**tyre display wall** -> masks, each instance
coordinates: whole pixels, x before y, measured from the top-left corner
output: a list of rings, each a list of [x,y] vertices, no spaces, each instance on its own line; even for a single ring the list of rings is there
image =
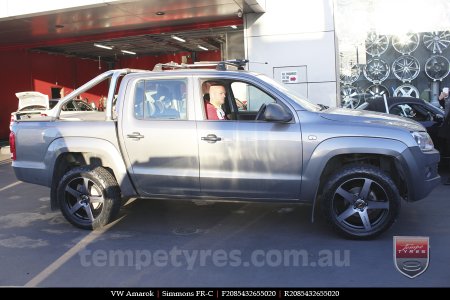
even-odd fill
[[[402,34],[403,35],[385,35],[372,31],[367,33],[363,47],[365,51],[365,64],[341,65],[340,83],[341,87],[341,107],[355,108],[365,102],[378,97],[388,96],[403,97],[412,97],[421,98],[427,101],[432,101],[436,96],[437,90],[450,86],[449,74],[450,70],[450,30],[448,31],[438,31]],[[435,91],[433,95],[432,91],[433,87]]]

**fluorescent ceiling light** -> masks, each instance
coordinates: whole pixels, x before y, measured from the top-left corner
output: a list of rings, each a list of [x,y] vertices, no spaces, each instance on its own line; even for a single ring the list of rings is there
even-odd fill
[[[230,27],[234,29],[235,29],[239,28],[235,25],[231,25]]]
[[[177,36],[173,35],[171,37],[176,40],[177,40],[181,42],[185,42],[187,41]]]
[[[198,45],[198,49],[199,48],[203,50],[209,50],[207,48],[200,45]]]
[[[105,49],[112,50],[113,48],[109,46],[104,45],[96,43],[94,43],[94,46],[97,47]]]
[[[125,50],[121,50],[122,54],[123,53],[129,54],[136,55],[136,53],[131,51]]]

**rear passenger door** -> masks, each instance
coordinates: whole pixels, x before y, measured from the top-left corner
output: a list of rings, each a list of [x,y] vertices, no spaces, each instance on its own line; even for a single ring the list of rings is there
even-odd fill
[[[190,115],[189,97],[188,88],[192,80],[186,75],[185,77],[167,77],[155,79],[150,78],[136,79],[128,83],[125,103],[120,124],[122,139],[127,155],[129,171],[140,195],[146,196],[165,195],[195,195],[199,193],[199,168],[196,123]]]

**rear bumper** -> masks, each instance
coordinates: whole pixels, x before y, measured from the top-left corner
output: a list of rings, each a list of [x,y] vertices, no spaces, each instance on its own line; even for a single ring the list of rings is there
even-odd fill
[[[422,152],[419,147],[413,147],[405,150],[399,158],[399,160],[405,172],[403,175],[407,185],[408,194],[406,200],[411,202],[420,200],[428,196],[434,188],[441,183],[441,179],[438,173],[438,165],[440,160],[440,156],[439,152],[435,150],[427,152]]]

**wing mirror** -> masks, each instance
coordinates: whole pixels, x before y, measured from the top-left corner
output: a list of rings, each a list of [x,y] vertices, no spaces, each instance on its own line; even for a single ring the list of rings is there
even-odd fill
[[[442,122],[444,121],[444,117],[443,115],[438,113],[438,115],[437,113],[434,117],[434,120],[437,122]]]
[[[264,119],[265,121],[274,122],[288,122],[292,120],[293,116],[290,111],[289,112],[286,108],[279,104],[275,103],[269,103],[266,108],[264,112]]]

